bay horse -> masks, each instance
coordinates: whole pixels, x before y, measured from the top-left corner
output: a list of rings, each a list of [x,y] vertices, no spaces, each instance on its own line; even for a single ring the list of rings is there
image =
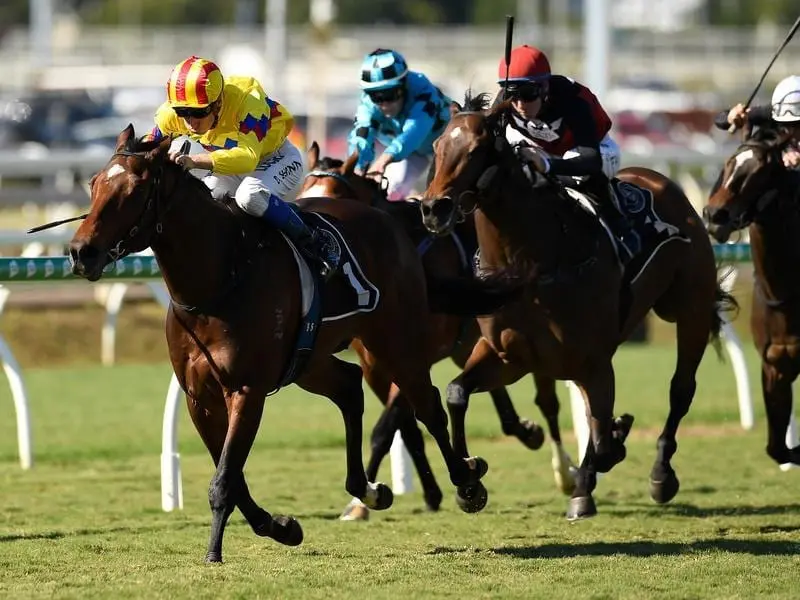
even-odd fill
[[[492,315],[478,318],[482,333],[462,373],[446,389],[455,449],[466,456],[466,441],[456,442],[456,435],[463,436],[463,417],[471,393],[510,384],[529,371],[541,377],[575,381],[584,395],[592,434],[565,514],[570,521],[593,516],[598,512],[592,496],[598,473],[607,472],[626,457],[625,440],[633,419],[627,414],[615,419],[615,376],[612,359],[619,346],[652,308],[664,320],[677,324],[677,364],[670,384],[668,417],[658,439],[656,459],[650,474],[650,495],[658,504],[670,501],[679,490],[679,481],[670,461],[677,449],[676,433],[681,419],[688,413],[696,388],[696,371],[710,340],[718,342],[722,322],[718,310],[735,306],[735,300],[720,288],[713,251],[702,222],[680,188],[663,175],[643,167],[621,170],[619,178],[651,193],[662,229],[674,232],[640,263],[641,268],[635,276],[622,269],[614,245],[596,216],[583,209],[559,183],[548,181],[534,188],[504,135],[508,101],[488,109],[487,94],[471,97],[468,91],[464,111],[454,114],[435,146],[435,176],[422,197],[422,218],[429,231],[447,233],[462,214],[473,211],[479,244],[481,269],[489,273],[512,272],[526,278],[524,296]]]
[[[796,268],[800,260],[800,174],[783,167],[781,154],[791,138],[791,134],[768,128],[760,128],[741,144],[724,164],[718,183],[713,190],[704,211],[708,232],[720,243],[727,242],[733,232],[748,228],[754,269],[754,281],[750,326],[755,346],[761,358],[761,387],[766,410],[768,431],[766,453],[779,464],[791,463],[800,466],[800,447],[788,448],[786,442],[786,434],[793,408],[792,385],[800,372],[800,277]]]
[[[369,175],[357,175],[354,170],[359,155],[353,154],[344,161],[320,156],[319,146],[313,141],[307,152],[307,173],[299,197],[321,195],[331,198],[349,198],[387,212],[400,221],[419,250],[425,271],[446,277],[460,276],[472,267],[464,262],[471,261],[477,245],[472,214],[456,225],[454,235],[443,237],[431,235],[420,222],[418,204],[413,202],[389,202],[379,181]],[[390,450],[395,432],[399,430],[419,475],[427,508],[437,511],[443,496],[425,455],[423,439],[408,403],[396,400],[390,377],[359,340],[354,340],[350,347],[357,353],[367,383],[385,407],[371,434],[371,452],[366,471],[368,479],[375,480],[381,463]],[[459,367],[463,367],[480,333],[476,319],[431,312],[427,353],[432,365],[449,356]],[[558,419],[559,403],[555,390],[555,381],[538,382],[535,400],[546,420],[553,446],[553,468],[557,487],[569,495],[574,487],[574,466],[563,446]],[[545,439],[541,426],[519,416],[504,386],[489,391],[505,435],[514,436],[531,451],[540,448]],[[368,517],[368,509],[355,501],[344,510],[343,519],[358,520]]]
[[[301,293],[302,267],[295,250],[281,234],[258,219],[235,212],[231,204],[214,201],[205,185],[168,159],[169,141],[137,142],[131,124],[120,135],[108,165],[91,179],[91,209],[68,246],[74,273],[91,281],[99,280],[105,267],[122,256],[150,247],[155,254],[171,298],[166,320],[166,334],[172,367],[186,395],[189,413],[217,468],[208,489],[212,520],[206,561],[222,562],[222,538],[228,518],[237,505],[256,534],[290,546],[302,543],[303,531],[295,517],[269,514],[252,499],[242,472],[261,420],[266,396],[289,382],[284,379],[293,366],[300,332],[317,331],[314,347],[295,382],[306,391],[328,397],[340,409],[345,423],[347,472],[345,490],[375,509],[386,509],[393,503],[389,486],[368,481],[363,467],[362,440],[363,395],[360,368],[332,355],[358,337],[385,368],[439,446],[462,507],[470,512],[487,499],[480,479],[489,467],[481,457],[464,460],[453,451],[447,433],[447,416],[429,374],[429,363],[419,351],[426,343],[429,305],[458,312],[486,311],[516,292],[506,283],[496,282],[478,290],[465,281],[463,287],[425,277],[416,249],[402,229],[391,217],[357,203],[323,198],[305,200],[304,207],[318,214],[305,216],[318,224],[327,219],[337,222],[343,245],[352,251],[352,258],[321,291],[323,312],[356,306],[344,303],[355,286],[347,281],[357,267],[380,294],[371,311],[337,311],[337,319],[312,322],[304,319]]]

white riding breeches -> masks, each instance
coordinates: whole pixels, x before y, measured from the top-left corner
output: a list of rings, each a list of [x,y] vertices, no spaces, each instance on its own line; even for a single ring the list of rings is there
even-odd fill
[[[427,174],[431,161],[431,157],[426,157],[416,153],[412,153],[404,160],[390,163],[386,168],[384,174],[387,180],[387,197],[389,201],[403,201],[414,193],[424,191],[425,182],[417,183]],[[376,155],[380,156],[385,148],[381,143],[375,142]],[[424,189],[418,189],[421,184]]]
[[[287,139],[276,152],[263,158],[253,173],[240,175],[221,175],[206,171],[192,171],[193,175],[198,175],[210,190],[214,198],[220,200],[226,195],[231,196],[242,210],[253,216],[262,217],[268,208],[268,201],[272,193],[287,202],[293,201],[301,188],[305,171],[305,160],[302,152]],[[200,144],[193,144],[191,152],[196,152]]]

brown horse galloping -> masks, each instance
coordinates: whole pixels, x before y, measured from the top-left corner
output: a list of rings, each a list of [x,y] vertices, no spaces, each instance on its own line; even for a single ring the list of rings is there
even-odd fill
[[[314,141],[308,151],[307,162],[310,171],[306,176],[300,197],[317,194],[332,198],[350,198],[388,212],[401,222],[421,254],[424,270],[437,276],[452,277],[462,275],[465,268],[465,260],[471,260],[477,244],[471,215],[455,226],[455,236],[435,237],[421,225],[418,204],[409,202],[389,202],[379,183],[371,177],[355,175],[354,168],[358,157],[354,154],[345,161],[320,157],[318,145]],[[389,395],[395,390],[387,373],[374,360],[359,339],[351,345],[359,357],[365,379],[385,408],[371,435],[371,454],[366,471],[368,479],[375,480],[382,461],[389,452],[395,432],[399,429],[419,475],[426,503],[430,510],[437,510],[443,496],[425,456],[424,442],[412,412],[405,402],[397,402]],[[431,313],[429,328],[431,333],[427,353],[432,365],[449,356],[459,367],[463,367],[480,333],[476,319]],[[545,417],[553,444],[553,466],[557,485],[568,495],[574,487],[574,466],[563,447],[558,419],[559,405],[554,385],[548,387],[539,383],[535,401]],[[520,419],[504,386],[489,392],[500,419],[504,434],[516,436],[526,447],[535,450],[542,446],[544,439],[542,428],[526,419]],[[367,512],[360,505],[350,503],[342,518],[352,519],[365,518]]]
[[[466,456],[466,442],[455,437],[463,434],[463,416],[471,393],[512,383],[530,371],[542,378],[574,380],[585,396],[592,433],[566,516],[571,520],[593,516],[597,511],[592,495],[598,472],[606,472],[625,458],[624,440],[630,427],[630,419],[614,420],[615,380],[612,358],[619,345],[652,308],[663,319],[677,324],[677,365],[670,385],[668,418],[658,440],[656,460],[650,475],[651,498],[660,503],[671,500],[680,485],[670,461],[677,449],[676,433],[681,419],[687,414],[696,389],[695,374],[710,339],[718,339],[721,323],[718,310],[736,303],[719,288],[713,252],[702,223],[680,188],[664,176],[645,168],[624,169],[618,177],[651,192],[663,226],[681,234],[662,241],[655,253],[642,263],[640,272],[628,282],[619,264],[615,248],[595,216],[580,208],[559,185],[548,183],[533,189],[503,134],[507,102],[487,111],[485,95],[467,99],[467,111],[455,114],[436,145],[436,173],[423,198],[423,221],[431,231],[442,233],[450,229],[462,213],[473,211],[481,253],[481,268],[491,272],[522,272],[529,278],[524,298],[479,321],[483,337],[479,340],[462,374],[448,386],[447,399],[456,450]]]
[[[786,446],[786,434],[793,406],[792,385],[800,372],[800,279],[797,266],[800,262],[800,175],[783,167],[781,156],[790,136],[767,129],[760,129],[737,149],[724,165],[718,186],[713,190],[704,213],[709,233],[720,243],[727,242],[732,232],[749,227],[751,251],[754,268],[754,285],[750,326],[754,342],[762,361],[761,387],[766,409],[768,432],[767,454],[779,464],[792,463],[800,466],[800,447],[790,448]]]
[[[482,459],[465,461],[452,450],[447,433],[447,417],[429,374],[429,364],[418,348],[426,347],[428,303],[469,314],[475,303],[486,302],[479,312],[501,300],[505,290],[490,286],[453,298],[446,294],[450,282],[427,281],[415,248],[403,230],[389,216],[351,201],[307,200],[307,207],[337,222],[344,241],[355,257],[321,290],[323,315],[336,308],[339,319],[307,322],[301,312],[301,273],[294,250],[279,232],[212,199],[205,185],[168,160],[169,141],[137,143],[131,125],[119,135],[116,149],[107,166],[91,180],[91,210],[69,245],[74,273],[96,282],[107,265],[123,255],[151,247],[157,258],[172,300],[167,316],[166,332],[172,366],[187,397],[189,413],[217,468],[210,485],[211,532],[206,561],[222,561],[222,538],[228,518],[237,505],[256,534],[291,546],[302,542],[302,529],[293,517],[271,515],[253,501],[242,473],[261,420],[266,395],[284,385],[288,365],[293,365],[299,330],[318,330],[315,345],[296,382],[305,390],[331,398],[343,414],[346,437],[346,491],[380,510],[392,504],[390,488],[367,481],[361,456],[363,400],[361,369],[332,355],[358,337],[388,373],[438,443],[454,485],[470,490],[465,507],[471,511],[473,499],[485,502],[485,496],[472,492],[488,467]],[[370,312],[359,312],[348,300],[355,286],[348,282],[357,266],[381,294]]]

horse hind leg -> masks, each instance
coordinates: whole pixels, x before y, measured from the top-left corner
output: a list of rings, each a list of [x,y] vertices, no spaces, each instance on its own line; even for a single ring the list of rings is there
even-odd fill
[[[713,312],[707,308],[712,302],[704,306],[694,300],[689,300],[678,313],[676,321],[677,355],[676,367],[670,383],[669,396],[669,412],[664,426],[657,442],[657,454],[650,476],[650,494],[652,499],[659,504],[666,503],[673,499],[678,492],[680,485],[679,480],[671,464],[671,460],[677,449],[676,434],[682,419],[688,413],[696,391],[696,374],[708,343],[709,336],[712,326]]]
[[[556,380],[542,375],[534,374],[533,377],[536,388],[535,403],[539,408],[547,423],[552,445],[552,456],[551,463],[557,488],[564,494],[570,496],[575,488],[575,481],[577,474],[577,468],[564,448],[561,436],[560,426],[558,420],[560,405],[556,391]]]
[[[362,369],[357,365],[343,361],[333,356],[327,355],[314,357],[305,372],[297,381],[298,385],[309,392],[327,397],[340,409],[345,427],[347,473],[345,481],[345,488],[348,493],[364,502],[370,509],[381,510],[389,508],[393,502],[393,495],[389,487],[381,483],[374,484],[368,481],[363,464],[362,446],[364,401],[362,386]]]
[[[788,365],[762,364],[761,378],[763,399],[765,403],[768,431],[768,437],[766,450],[768,455],[779,464],[800,464],[800,447],[792,448],[787,447],[786,438],[786,432],[791,419],[793,404],[792,384],[797,375],[797,370],[794,364]]]

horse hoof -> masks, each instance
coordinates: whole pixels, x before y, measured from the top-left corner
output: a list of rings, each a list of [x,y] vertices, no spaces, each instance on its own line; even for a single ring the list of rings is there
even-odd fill
[[[545,438],[544,431],[542,427],[527,419],[521,419],[519,422],[519,429],[517,435],[518,439],[528,448],[532,450],[538,450],[543,445]]]
[[[480,480],[488,471],[488,464],[486,460],[480,457],[472,457],[465,459],[470,470],[470,477],[476,481]]]
[[[370,512],[369,508],[362,503],[358,502],[359,503],[349,503],[339,518],[342,521],[368,521]]]
[[[437,489],[433,491],[425,493],[425,502],[427,510],[431,512],[436,512],[439,510],[443,497],[442,491]]]
[[[220,552],[208,552],[205,558],[205,563],[222,563],[222,556]]]
[[[593,497],[591,495],[587,496],[574,497],[570,499],[566,515],[568,521],[576,521],[590,518],[597,515],[597,509]]]
[[[659,481],[650,479],[650,494],[652,499],[659,504],[665,504],[672,500],[678,493],[680,486],[679,480],[673,471],[670,471],[663,480]]]
[[[626,413],[614,419],[612,427],[612,436],[622,442],[624,442],[631,430],[634,420],[634,416]]]
[[[456,499],[458,506],[463,512],[470,513],[477,513],[484,509],[488,500],[488,492],[483,484],[479,482],[473,486],[457,487]]]
[[[303,531],[299,523],[295,518],[290,516],[276,515],[273,519],[272,538],[279,543],[289,546],[296,546],[301,544],[304,536]]]
[[[374,490],[361,500],[366,504],[368,508],[375,510],[385,510],[392,506],[394,497],[392,490],[386,485],[382,483],[374,483]]]

